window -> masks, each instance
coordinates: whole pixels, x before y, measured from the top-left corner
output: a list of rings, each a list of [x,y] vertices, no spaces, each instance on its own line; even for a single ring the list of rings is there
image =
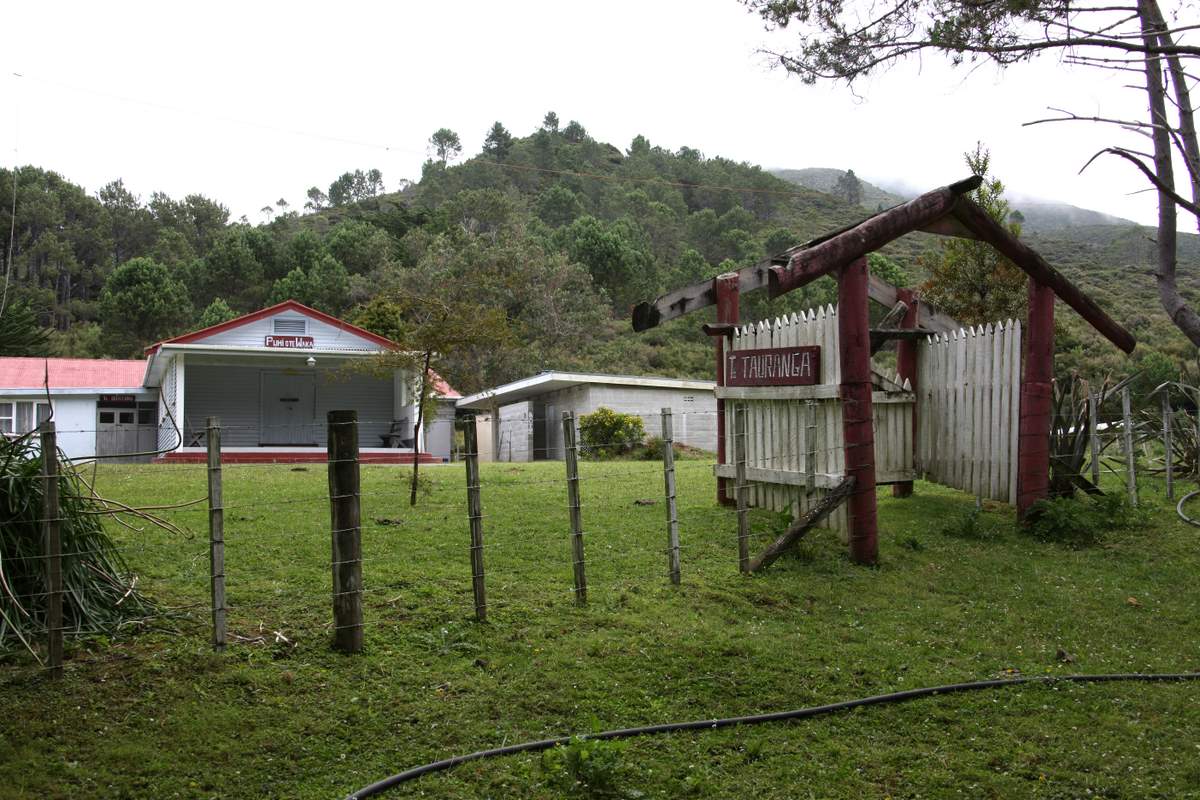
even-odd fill
[[[155,409],[139,407],[137,413],[139,425],[154,425],[154,413]]]
[[[35,430],[38,424],[52,417],[51,406],[47,403],[39,403],[35,401],[0,401],[0,434],[17,435],[24,434]]]
[[[120,424],[133,424],[135,417],[135,411],[121,411],[119,414],[119,420]]]
[[[304,318],[292,317],[277,317],[273,319],[273,334],[283,334],[304,335],[307,331],[307,320]]]
[[[112,411],[99,411],[99,422],[102,424],[112,424],[115,420],[115,413]]]

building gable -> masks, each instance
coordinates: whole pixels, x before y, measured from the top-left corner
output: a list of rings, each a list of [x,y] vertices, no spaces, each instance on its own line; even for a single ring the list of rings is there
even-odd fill
[[[158,343],[149,349],[153,351],[165,344],[182,344],[221,347],[242,347],[287,350],[316,350],[358,352],[377,352],[388,349],[394,349],[398,346],[389,340],[294,301],[286,302],[204,329]]]

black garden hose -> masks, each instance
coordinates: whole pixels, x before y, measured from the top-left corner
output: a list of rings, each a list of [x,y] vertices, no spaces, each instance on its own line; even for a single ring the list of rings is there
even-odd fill
[[[786,711],[738,717],[670,723],[613,730],[577,737],[592,740],[613,740],[639,736],[683,731],[710,730],[733,726],[802,719],[868,706],[902,702],[931,696],[1027,684],[1096,683],[1121,681],[1174,682],[1200,679],[1200,672],[1171,673],[1080,674],[1060,676],[1034,676],[987,680],[913,689],[817,706]],[[546,750],[558,745],[568,744],[574,737],[559,737],[528,742],[461,755],[411,768],[363,788],[347,796],[346,800],[362,800],[427,774],[446,770],[465,763],[486,758]]]
[[[1196,490],[1184,495],[1179,501],[1177,505],[1177,514],[1182,520],[1196,527],[1200,527],[1200,520],[1195,519],[1188,516],[1183,509],[1185,503],[1194,497],[1200,496],[1200,490]]]

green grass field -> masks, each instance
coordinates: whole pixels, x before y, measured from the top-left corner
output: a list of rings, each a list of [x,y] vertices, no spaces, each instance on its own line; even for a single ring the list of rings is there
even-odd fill
[[[912,499],[897,500],[880,490],[881,567],[852,566],[835,534],[822,530],[759,577],[736,574],[735,517],[715,504],[710,465],[694,461],[679,463],[683,583],[668,584],[661,468],[655,463],[584,463],[582,484],[590,603],[574,605],[562,464],[483,465],[489,622],[479,625],[472,616],[462,467],[430,468],[431,492],[410,510],[400,469],[364,466],[362,506],[367,653],[352,657],[331,652],[329,521],[324,465],[225,467],[227,563],[231,645],[215,654],[209,643],[207,527],[203,504],[167,515],[195,532],[191,538],[110,524],[145,592],[175,611],[148,633],[71,643],[65,679],[55,684],[24,655],[0,661],[6,712],[0,725],[0,796],[34,798],[336,798],[409,766],[469,751],[537,738],[635,725],[781,710],[919,686],[1019,674],[1200,670],[1200,532],[1179,522],[1155,485],[1143,491],[1150,518],[1138,531],[1114,533],[1100,546],[1078,550],[1034,540],[1014,529],[1008,507],[988,507],[978,535],[968,538],[946,531],[974,505],[964,494],[920,482]],[[1021,687],[919,701],[808,721],[639,739],[589,752],[592,788],[572,787],[560,759],[535,754],[478,762],[412,783],[387,796],[430,797],[1080,798],[1200,797],[1200,684]],[[99,491],[130,504],[163,504],[204,496],[202,467],[109,466],[99,469]],[[775,515],[755,513],[756,550],[781,524]]]

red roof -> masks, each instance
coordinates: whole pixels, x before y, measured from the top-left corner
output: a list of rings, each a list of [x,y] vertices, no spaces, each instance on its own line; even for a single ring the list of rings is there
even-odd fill
[[[136,389],[141,388],[147,362],[142,360],[121,360],[21,357],[0,357],[0,389],[39,389],[48,383],[50,389],[92,388],[97,389]]]
[[[434,371],[430,370],[430,375],[434,392],[438,396],[450,399],[458,399],[462,397],[460,393],[452,388],[443,378]]]
[[[205,338],[213,334],[241,326],[285,310],[291,310],[321,321],[345,331],[350,332],[389,349],[400,349],[399,345],[386,338],[302,304],[294,300],[288,300],[272,306],[205,328],[155,343],[144,350],[148,354],[152,354],[165,344],[186,344]]]

